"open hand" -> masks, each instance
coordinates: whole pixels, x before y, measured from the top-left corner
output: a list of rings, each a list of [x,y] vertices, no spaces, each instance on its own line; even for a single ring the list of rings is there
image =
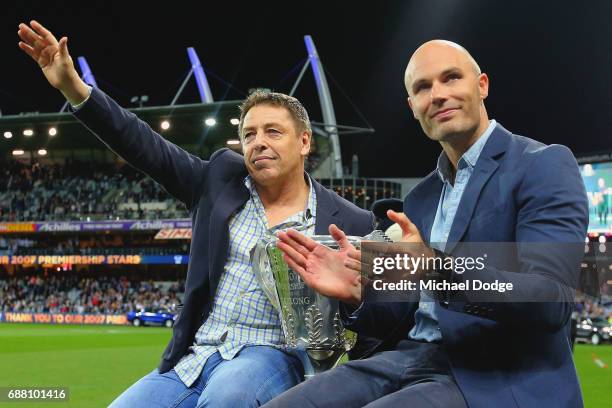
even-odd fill
[[[30,26],[21,22],[19,26],[18,35],[21,40],[18,45],[27,54],[39,65],[45,77],[52,86],[61,91],[71,104],[75,105],[86,99],[89,93],[89,90],[77,73],[67,47],[67,37],[62,37],[58,42],[55,36],[38,22],[32,20]]]
[[[361,279],[358,266],[359,252],[351,245],[343,231],[333,224],[329,228],[330,233],[339,246],[338,250],[331,249],[294,230],[278,233],[278,248],[283,251],[285,261],[295,272],[299,274],[307,285],[323,295],[335,298],[346,303],[359,303],[361,299]]]

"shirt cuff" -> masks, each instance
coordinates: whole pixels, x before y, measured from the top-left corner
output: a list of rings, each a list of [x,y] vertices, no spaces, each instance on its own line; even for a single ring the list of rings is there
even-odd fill
[[[72,110],[75,111],[79,110],[90,98],[92,91],[93,88],[91,86],[87,85],[88,89],[88,95],[86,99],[80,103],[76,105],[71,105]]]
[[[345,321],[345,324],[350,324],[354,322],[357,318],[363,307],[364,303],[363,301],[358,305],[352,305],[340,302],[340,309],[341,317],[343,317]]]

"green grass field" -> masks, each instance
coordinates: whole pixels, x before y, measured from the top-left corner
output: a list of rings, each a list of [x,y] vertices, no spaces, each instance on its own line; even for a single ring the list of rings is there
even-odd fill
[[[170,330],[163,328],[143,328],[108,326],[67,326],[16,324],[0,324],[0,387],[15,386],[61,386],[69,388],[70,397],[68,403],[0,403],[0,408],[53,407],[105,407],[120,393],[136,380],[152,370],[155,366],[170,336]],[[577,368],[582,386],[586,407],[612,407],[612,345],[597,346],[577,345],[575,355]],[[592,360],[593,352],[611,367],[601,369]]]
[[[0,386],[60,386],[69,388],[69,403],[0,403],[0,408],[17,407],[105,407],[118,395],[132,383],[156,367],[162,352],[171,335],[171,330],[166,328],[109,326],[72,326],[24,324],[0,324]]]

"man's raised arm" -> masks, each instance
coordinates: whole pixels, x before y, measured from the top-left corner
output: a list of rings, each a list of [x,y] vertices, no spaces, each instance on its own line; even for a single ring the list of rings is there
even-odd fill
[[[23,23],[19,25],[18,34],[20,38],[19,47],[38,64],[49,83],[61,92],[73,107],[81,105],[75,115],[84,125],[112,150],[132,165],[147,174],[164,187],[168,192],[191,208],[195,205],[200,195],[207,162],[189,153],[165,139],[151,129],[149,125],[139,119],[135,115],[119,106],[116,102],[99,90],[91,88],[80,79],[67,48],[67,37],[63,37],[58,41],[52,33],[36,21],[32,21],[30,26]]]

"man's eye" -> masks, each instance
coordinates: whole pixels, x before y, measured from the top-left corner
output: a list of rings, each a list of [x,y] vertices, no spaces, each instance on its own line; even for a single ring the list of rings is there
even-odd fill
[[[248,133],[244,135],[244,140],[246,141],[252,139],[254,135],[254,133]]]
[[[424,85],[420,85],[416,88],[415,93],[418,93],[427,89],[428,87],[428,85],[422,84]]]

